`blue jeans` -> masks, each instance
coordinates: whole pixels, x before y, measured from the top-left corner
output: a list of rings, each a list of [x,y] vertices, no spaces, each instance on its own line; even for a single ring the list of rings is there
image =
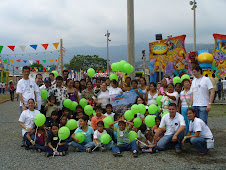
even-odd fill
[[[98,148],[101,147],[103,147],[108,150],[112,149],[113,143],[113,141],[112,141],[107,144],[102,144],[98,146]],[[97,146],[96,143],[95,146]]]
[[[188,133],[189,129],[190,120],[188,119],[187,115],[187,111],[188,107],[181,107],[181,114],[183,115],[185,122],[186,126],[185,131],[185,135]]]
[[[202,119],[207,125],[208,113],[206,110],[207,106],[193,106],[196,112],[198,118]]]
[[[127,144],[117,145],[113,145],[112,147],[112,151],[115,153],[125,151],[129,151],[131,148],[133,152],[134,150],[138,151],[138,147],[135,140],[134,140],[132,141],[131,142]]]
[[[190,138],[190,143],[201,153],[205,153],[207,150],[207,145],[206,141],[207,139],[199,137],[194,137]]]
[[[80,152],[86,152],[86,149],[89,148],[93,149],[95,146],[94,142],[87,142],[89,143],[85,142],[81,143],[76,143],[74,140],[71,144],[74,148],[78,148]]]
[[[27,134],[28,134],[28,132],[26,132],[23,137],[23,140],[26,146],[29,146],[32,145],[31,142],[27,139]],[[35,139],[35,135],[34,134],[32,134],[30,136],[33,141],[35,141],[35,143],[38,143],[38,137],[36,137],[36,139]],[[34,139],[35,139],[35,140]]]
[[[165,135],[158,141],[157,146],[152,149],[154,153],[155,152],[158,151],[156,150],[161,151],[166,150],[171,148],[171,147],[175,146],[176,151],[177,150],[181,150],[182,149],[181,144],[182,141],[184,137],[184,132],[182,132],[177,136],[177,140],[176,142],[172,142],[172,139],[174,135],[175,134],[171,135]]]

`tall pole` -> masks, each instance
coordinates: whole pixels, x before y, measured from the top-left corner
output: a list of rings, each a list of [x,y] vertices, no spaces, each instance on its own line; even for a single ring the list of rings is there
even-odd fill
[[[62,52],[63,45],[63,41],[64,40],[60,39],[60,62],[61,66],[60,64],[61,70],[61,76],[63,76],[63,50]]]
[[[193,48],[195,52],[196,50],[196,4],[195,0],[194,0],[194,4],[193,8],[194,12],[194,47]]]
[[[110,34],[107,29],[107,33],[105,35],[107,38],[107,73],[109,76],[109,41],[111,41],[109,38]]]
[[[134,56],[135,50],[134,33],[134,0],[127,0],[127,57],[128,63],[132,65],[134,68],[135,70],[135,54]],[[135,76],[135,74],[134,73],[135,72],[129,74],[129,75],[133,80]]]
[[[159,55],[159,83],[161,80],[161,55]]]

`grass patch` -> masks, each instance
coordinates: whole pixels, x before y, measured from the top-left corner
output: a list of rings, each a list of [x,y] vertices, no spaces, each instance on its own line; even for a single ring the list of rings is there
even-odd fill
[[[3,101],[8,100],[6,99],[10,99],[10,94],[0,94],[0,102]],[[16,97],[16,94],[14,94],[14,97]]]
[[[211,111],[210,111],[208,116],[211,117],[213,117],[218,116],[216,117],[221,116],[226,116],[226,105],[215,104],[211,106]]]

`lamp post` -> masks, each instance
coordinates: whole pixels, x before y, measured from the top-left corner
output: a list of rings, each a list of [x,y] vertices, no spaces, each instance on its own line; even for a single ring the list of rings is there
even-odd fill
[[[108,46],[109,46],[108,42],[112,40],[109,39],[110,34],[107,29],[107,33],[105,35],[107,38],[107,73],[109,76],[109,50]]]
[[[194,0],[192,1],[190,1],[190,5],[192,5],[192,8],[191,8],[194,12],[194,17],[193,15],[194,19],[194,25],[193,23],[194,27],[194,37],[193,50],[196,51],[196,10],[195,10],[197,6],[197,2]]]
[[[143,48],[142,52],[142,56],[143,54],[142,58],[144,61],[144,65],[143,63],[144,67],[144,79],[145,77],[145,64],[146,56],[145,58],[146,54],[145,56],[145,50]]]

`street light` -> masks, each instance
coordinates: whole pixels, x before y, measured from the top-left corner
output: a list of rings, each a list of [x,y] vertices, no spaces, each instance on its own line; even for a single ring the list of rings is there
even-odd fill
[[[107,29],[107,33],[105,35],[107,38],[107,73],[109,76],[109,55],[108,42],[112,41],[109,39],[110,34]]]
[[[143,48],[142,52],[142,56],[143,54],[142,58],[144,61],[144,79],[145,77],[145,64],[146,56],[145,58],[146,54],[145,56],[145,50]]]
[[[196,51],[196,12],[195,8],[197,7],[197,2],[194,0],[192,1],[190,1],[189,4],[192,5],[192,8],[191,8],[194,12],[194,39],[193,50]]]

